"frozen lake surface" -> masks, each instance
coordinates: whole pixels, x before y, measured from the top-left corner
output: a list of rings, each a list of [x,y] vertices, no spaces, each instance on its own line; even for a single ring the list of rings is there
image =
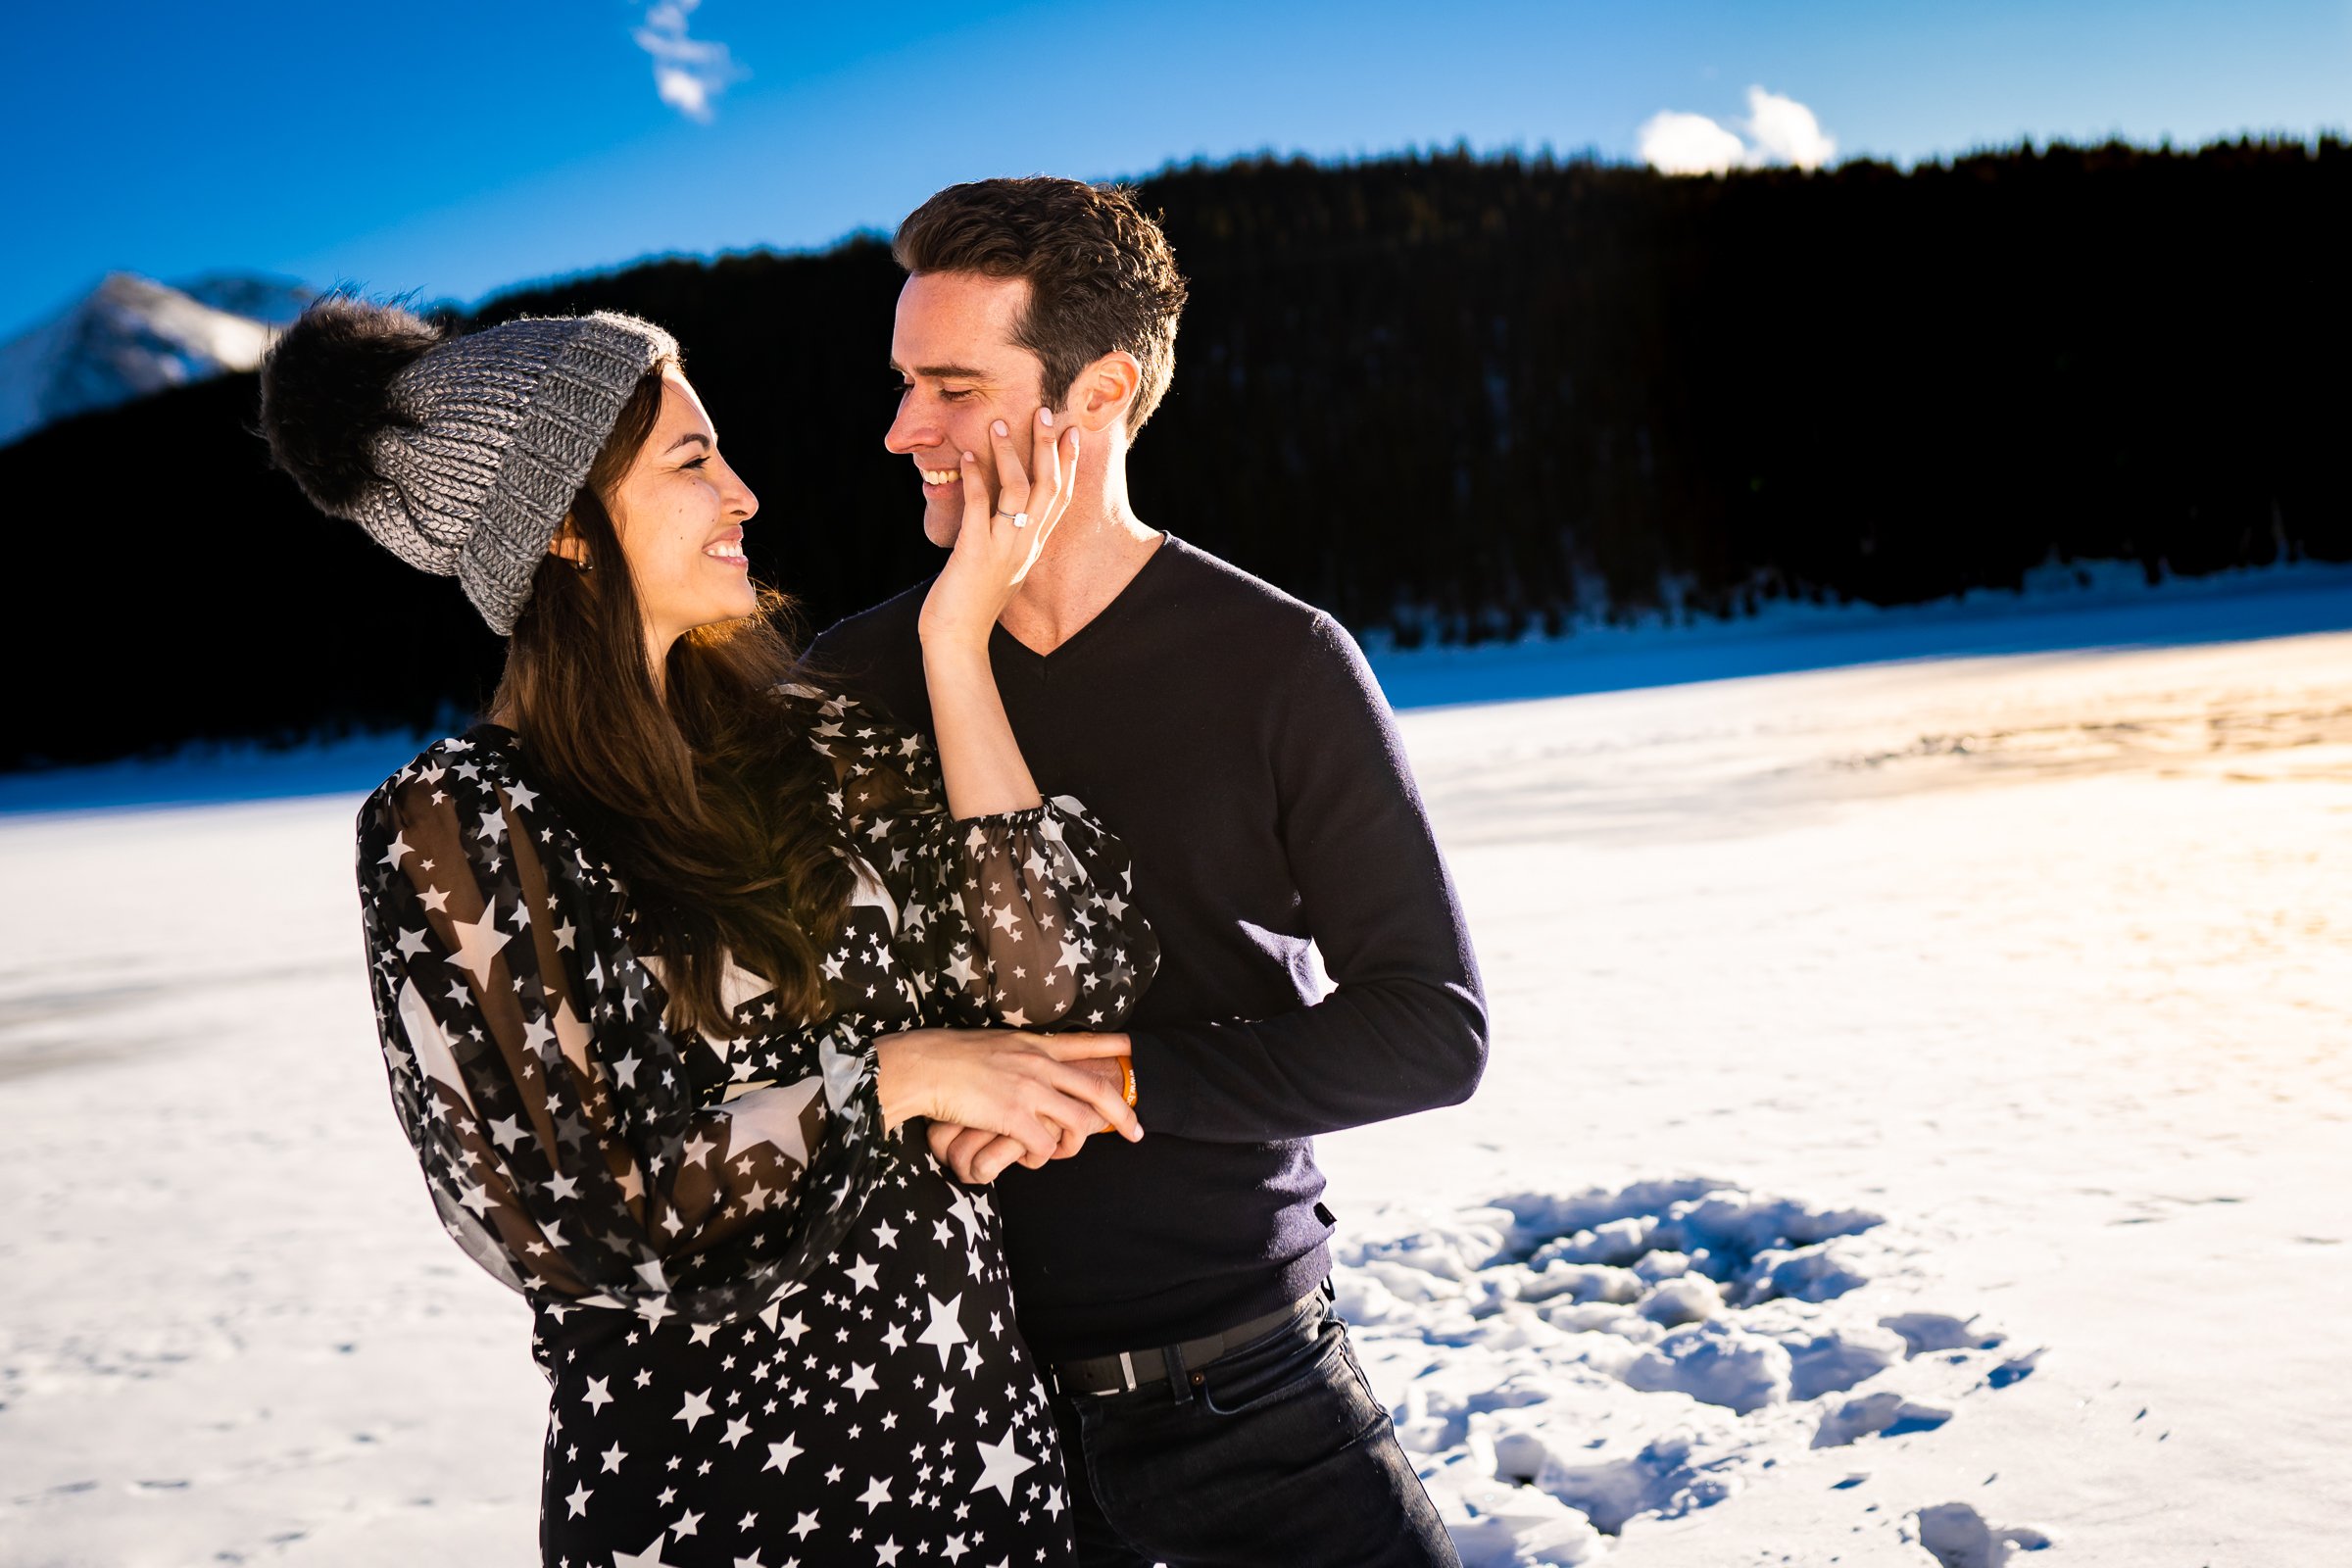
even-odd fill
[[[1352,1236],[1453,1244],[1471,1277],[1437,1300],[1444,1332],[1367,1325],[1382,1392],[1412,1417],[1414,1390],[1467,1430],[1420,1429],[1447,1473],[1552,1467],[1551,1494],[1642,1499],[1610,1560],[1649,1568],[1926,1563],[1916,1510],[1964,1502],[1996,1531],[2031,1526],[2077,1561],[2196,1567],[2319,1561],[2352,1515],[2352,1474],[2342,1465],[2352,1331],[2334,1307],[2352,1280],[2352,635],[2337,633],[2195,646],[1930,661],[1411,714],[1407,732],[1469,907],[1495,1008],[1495,1059],[1471,1106],[1325,1140],[1323,1153]],[[1753,1360],[1836,1339],[1852,1368],[1887,1320],[1928,1312],[1969,1324],[1948,1354],[1909,1354],[1846,1393],[1765,1404],[1731,1421],[1722,1405],[1606,1386],[1642,1331],[1619,1315],[1579,1340],[1525,1328],[1527,1318],[1600,1316],[1479,1300],[1512,1272],[1512,1247],[1479,1257],[1496,1223],[1444,1210],[1599,1187],[1598,1212],[1661,1217],[1667,1204],[1610,1198],[1635,1180],[1692,1177],[1799,1206],[1762,1224],[1768,1246],[1804,1215],[1859,1207],[1884,1220],[1816,1250],[1868,1282],[1801,1311],[1784,1298],[1712,1313]],[[1816,1446],[1852,1400],[1882,1393],[1950,1415],[1934,1428]],[[1520,1203],[1521,1247],[1566,1226]],[[1733,1495],[1704,1508],[1675,1494],[1730,1482]],[[1953,1562],[2000,1562],[1996,1534]],[[1629,1364],[1635,1384],[1661,1377],[1655,1356]]]
[[[2328,584],[2261,604],[2210,595],[2129,636],[2077,627],[1914,629],[1810,671],[1754,652],[1650,673],[1673,684],[1616,691],[1602,666],[1513,650],[1382,666],[1406,699],[1405,735],[1462,886],[1494,1004],[1494,1065],[1470,1105],[1324,1140],[1348,1260],[1341,1286],[1368,1366],[1473,1563],[1592,1562],[1644,1568],[2039,1562],[2264,1568],[2325,1560],[2352,1517],[2345,1392],[2352,1378],[2352,595]],[[0,1162],[18,1216],[0,1235],[0,1564],[519,1562],[531,1553],[544,1389],[524,1350],[525,1313],[440,1234],[388,1107],[359,963],[347,794],[0,818]]]

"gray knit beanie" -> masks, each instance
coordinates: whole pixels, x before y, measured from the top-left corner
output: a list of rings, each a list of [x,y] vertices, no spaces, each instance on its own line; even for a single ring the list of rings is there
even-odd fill
[[[345,299],[315,308],[274,345],[264,368],[263,425],[275,456],[321,510],[354,520],[410,565],[456,578],[494,632],[509,634],[528,598],[534,574],[626,402],[650,368],[679,353],[671,334],[636,317],[605,312],[574,318],[518,319],[449,340],[406,311]]]

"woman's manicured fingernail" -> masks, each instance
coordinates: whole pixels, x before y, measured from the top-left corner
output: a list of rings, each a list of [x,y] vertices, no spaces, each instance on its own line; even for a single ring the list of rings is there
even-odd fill
[[[961,454],[962,463],[967,464],[971,464],[976,462],[975,455],[968,451]]]
[[[1054,422],[1054,416],[1051,408],[1040,407],[1039,415],[1040,420],[1045,425],[1051,427]]]
[[[1008,434],[1008,428],[1004,420],[998,419],[992,425],[993,433],[1001,437]]]

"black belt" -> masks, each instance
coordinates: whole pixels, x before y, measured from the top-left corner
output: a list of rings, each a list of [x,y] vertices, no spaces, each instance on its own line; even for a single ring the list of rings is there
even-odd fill
[[[1053,1363],[1050,1370],[1057,1388],[1064,1394],[1116,1395],[1169,1379],[1171,1363],[1190,1369],[1201,1368],[1230,1351],[1280,1327],[1303,1307],[1326,1294],[1322,1285],[1291,1304],[1210,1336],[1166,1347]]]

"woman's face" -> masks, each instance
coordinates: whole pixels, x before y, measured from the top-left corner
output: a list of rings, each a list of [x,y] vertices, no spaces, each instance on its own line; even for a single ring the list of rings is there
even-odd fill
[[[676,638],[696,627],[750,615],[758,604],[743,551],[744,525],[758,510],[758,501],[718,453],[715,429],[693,388],[674,368],[664,373],[660,413],[652,432],[608,500],[608,508],[633,576],[657,667]]]

